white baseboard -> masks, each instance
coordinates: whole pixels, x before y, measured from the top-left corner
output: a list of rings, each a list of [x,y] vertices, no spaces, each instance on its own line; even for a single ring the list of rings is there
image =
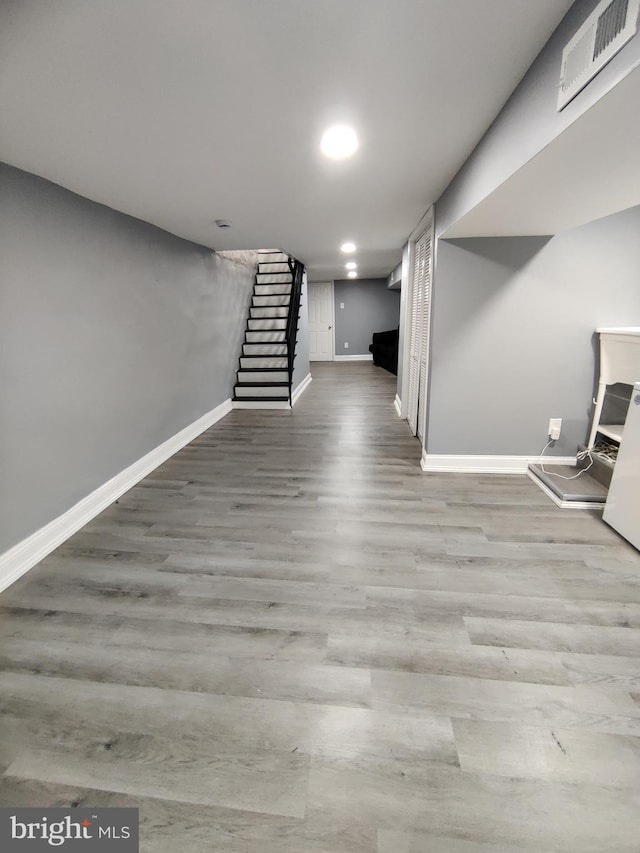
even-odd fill
[[[309,372],[306,376],[293,392],[292,395],[292,406],[294,406],[300,397],[312,381],[312,377]]]
[[[373,355],[370,353],[366,354],[354,355],[336,355],[333,360],[337,362],[348,361],[366,361],[373,362]]]
[[[421,463],[422,470],[426,472],[467,473],[526,473],[529,465],[541,462],[541,457],[490,455],[450,455],[428,454],[423,451]],[[545,465],[576,465],[576,457],[545,457],[543,460]]]
[[[402,418],[401,403],[401,401],[398,395],[396,394],[394,401],[394,406],[396,411],[399,418]]]
[[[61,544],[152,471],[231,411],[231,400],[229,399],[218,406],[161,444],[85,497],[64,513],[7,551],[0,555],[0,592],[12,584]]]

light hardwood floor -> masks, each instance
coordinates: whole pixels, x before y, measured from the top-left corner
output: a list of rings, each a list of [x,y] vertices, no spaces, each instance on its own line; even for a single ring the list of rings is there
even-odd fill
[[[424,475],[419,469],[419,445],[394,413],[395,378],[370,364],[314,364],[314,381],[293,412],[235,411],[148,477],[0,597],[0,805],[131,805],[140,807],[141,850],[156,853],[533,853],[636,853],[640,850],[640,556],[592,513],[557,509],[525,476]]]

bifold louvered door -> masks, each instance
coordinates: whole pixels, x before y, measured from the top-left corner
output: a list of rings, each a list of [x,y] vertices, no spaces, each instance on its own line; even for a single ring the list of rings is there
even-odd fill
[[[409,380],[407,418],[413,434],[423,438],[425,430],[427,403],[431,289],[432,224],[430,220],[424,229],[412,243],[413,253],[411,299],[409,358]]]

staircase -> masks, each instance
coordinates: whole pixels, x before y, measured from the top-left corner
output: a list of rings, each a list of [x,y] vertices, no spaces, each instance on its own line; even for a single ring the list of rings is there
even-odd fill
[[[280,251],[260,251],[257,272],[234,391],[233,404],[235,408],[291,408],[291,389],[303,268],[299,262]]]

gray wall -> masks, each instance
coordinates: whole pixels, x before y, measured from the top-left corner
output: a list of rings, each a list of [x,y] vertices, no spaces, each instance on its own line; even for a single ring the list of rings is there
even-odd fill
[[[559,114],[556,105],[562,53],[564,46],[600,0],[577,0],[567,14],[472,154],[438,201],[436,227],[438,234],[475,206],[540,151],[587,110],[640,63],[640,34],[639,32]]]
[[[0,494],[0,553],[70,508],[73,504],[165,440],[231,396],[255,270],[217,257],[208,249],[183,241],[154,227],[94,203],[39,178],[0,164]]]
[[[300,308],[298,330],[292,387],[293,392],[307,376],[310,372],[309,351],[309,321],[308,323],[307,275],[305,271],[303,279]]]
[[[439,241],[433,307],[431,380],[427,451],[436,454],[476,454],[537,455],[546,442],[549,417],[563,417],[563,435],[550,452],[559,456],[572,455],[587,436],[595,378],[594,329],[599,326],[640,325],[640,206],[549,238],[491,238]]]
[[[335,320],[335,356],[342,356],[368,354],[373,332],[384,331],[399,327],[400,292],[388,289],[387,279],[346,279],[334,281]],[[349,349],[344,348],[344,342],[349,342]],[[339,307],[343,302],[344,308]]]

